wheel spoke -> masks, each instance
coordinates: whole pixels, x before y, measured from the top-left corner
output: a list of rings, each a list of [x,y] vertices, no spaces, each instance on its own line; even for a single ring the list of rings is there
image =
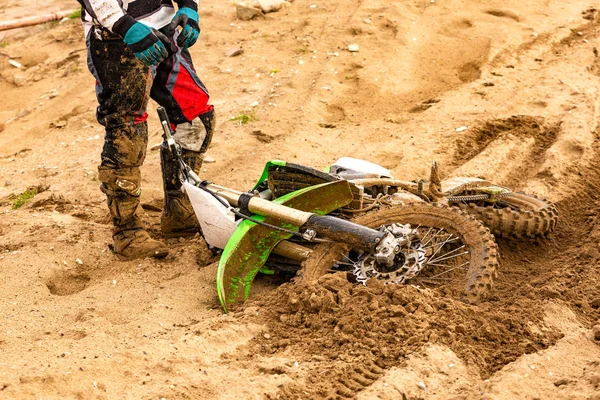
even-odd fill
[[[423,250],[426,250],[435,246],[440,245],[444,246],[442,245],[449,243],[453,243],[460,240],[460,238],[454,238],[454,239],[446,241],[447,242],[439,243],[435,243],[429,246],[425,247],[423,247]]]
[[[448,273],[456,269],[463,267],[469,263],[468,261],[456,267],[454,267],[446,271],[436,275],[430,278],[431,279],[436,278],[440,276]]]
[[[452,238],[453,236],[453,234],[449,234],[451,235],[446,239],[443,241],[443,245],[438,248],[430,257],[431,258],[435,257],[436,254],[440,251],[444,244],[446,244],[448,240]]]
[[[421,239],[421,240],[423,243],[433,228],[431,227],[430,227],[426,234]],[[428,244],[430,242],[426,242],[424,245]]]
[[[427,266],[435,266],[443,268],[447,268],[450,266],[446,264],[439,264],[433,263],[431,264],[427,264]],[[460,269],[468,270],[468,268],[463,267]],[[467,265],[470,262],[466,262]],[[453,267],[455,268],[459,268],[460,266],[458,267]]]
[[[431,238],[426,242],[421,244],[424,246],[428,246],[427,245],[433,242],[441,231],[439,231],[437,232],[431,236]],[[423,240],[422,241],[423,243]]]
[[[416,279],[419,281],[443,281],[445,282],[453,280],[450,278],[441,278],[425,277],[421,277]],[[436,283],[439,284],[439,282]]]
[[[342,253],[341,255],[353,265],[356,263],[346,255]]]
[[[439,262],[441,261],[445,261],[454,258],[469,254],[469,252],[464,252],[459,254],[458,254],[447,257],[439,258],[436,259],[431,261],[431,263]],[[429,262],[428,264],[430,264]]]
[[[428,259],[432,262],[435,262],[459,256],[460,255],[468,254],[468,252],[464,252],[457,255],[451,256],[452,254],[457,252],[466,247],[463,245],[439,257],[434,259],[433,256]]]
[[[356,265],[354,263],[350,263],[341,261],[336,262],[337,265],[345,265],[352,266]]]

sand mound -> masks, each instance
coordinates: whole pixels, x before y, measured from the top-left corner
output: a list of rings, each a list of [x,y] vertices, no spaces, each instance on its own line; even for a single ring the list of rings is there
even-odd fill
[[[403,365],[409,355],[420,351],[426,343],[436,343],[446,345],[468,365],[473,365],[486,377],[522,355],[538,351],[554,344],[561,334],[543,324],[543,310],[516,314],[509,310],[479,309],[413,286],[383,285],[378,281],[365,287],[349,284],[345,274],[338,273],[323,277],[316,285],[286,284],[253,305],[260,307],[262,314],[266,314],[270,336],[268,340],[261,339],[258,349],[265,354],[292,353],[309,362],[313,357],[336,364],[335,372],[328,372],[328,381],[320,385],[318,377],[326,372],[321,368],[314,369],[311,387],[300,387],[296,384],[290,385],[289,394],[309,391],[312,395],[325,398],[355,391],[371,382],[386,369]],[[362,380],[352,376],[362,371],[371,371]],[[337,380],[337,386],[330,387],[329,380]]]

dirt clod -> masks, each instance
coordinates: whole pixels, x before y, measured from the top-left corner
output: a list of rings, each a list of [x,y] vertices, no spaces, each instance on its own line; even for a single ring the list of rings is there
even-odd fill
[[[595,325],[592,330],[593,336],[595,340],[600,341],[600,325]]]
[[[554,382],[554,386],[559,387],[567,385],[571,383],[572,381],[568,379],[561,379]]]

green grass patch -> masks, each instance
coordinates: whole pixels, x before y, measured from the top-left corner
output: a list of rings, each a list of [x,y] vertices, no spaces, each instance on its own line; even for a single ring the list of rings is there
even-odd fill
[[[280,72],[280,69],[278,68],[273,68],[270,72],[271,75],[273,75]]]
[[[258,119],[256,116],[254,111],[242,111],[236,116],[231,117],[230,121],[234,121],[236,122],[240,125],[244,125],[248,123],[253,121],[257,121]]]
[[[78,9],[67,16],[67,18],[72,20],[75,19],[80,19],[81,17],[81,9]]]
[[[13,201],[12,206],[13,209],[18,209],[26,203],[36,195],[38,194],[38,189],[34,187],[35,188],[30,188],[16,197]]]
[[[3,48],[8,46],[10,44],[6,41],[0,41],[0,48]]]

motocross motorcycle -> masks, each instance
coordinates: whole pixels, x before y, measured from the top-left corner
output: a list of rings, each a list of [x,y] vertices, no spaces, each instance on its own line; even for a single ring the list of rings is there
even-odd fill
[[[433,164],[429,181],[410,182],[394,179],[387,169],[366,161],[349,158],[340,159],[325,172],[301,165],[277,161],[268,162],[258,182],[251,190],[243,192],[217,185],[199,178],[182,159],[181,150],[173,138],[165,108],[159,107],[158,112],[164,132],[164,139],[173,159],[179,163],[182,186],[191,202],[207,244],[222,251],[217,273],[217,288],[219,300],[225,312],[248,298],[252,282],[259,272],[272,273],[276,270],[294,273],[298,281],[312,282],[331,272],[345,272],[352,281],[364,284],[374,279],[390,284],[410,283],[423,286],[443,286],[445,292],[455,294],[470,303],[476,303],[487,297],[492,288],[498,266],[498,250],[492,232],[506,236],[529,236],[544,235],[556,228],[557,216],[555,207],[544,200],[511,191],[479,178],[456,178],[440,182],[437,163]],[[156,33],[171,51],[178,51],[177,28],[185,25],[185,19],[172,23],[172,34]]]
[[[487,297],[492,288],[499,262],[497,246],[490,230],[474,216],[484,215],[483,221],[502,234],[526,235],[547,234],[556,225],[554,205],[523,194],[513,194],[510,190],[477,178],[456,178],[446,181],[439,181],[437,163],[433,163],[430,181],[410,182],[395,180],[386,169],[366,161],[349,158],[340,159],[325,172],[301,165],[277,161],[269,161],[256,185],[250,191],[237,191],[201,179],[183,162],[180,149],[172,137],[171,127],[164,109],[158,108],[166,144],[180,166],[180,177],[201,226],[204,238],[209,245],[222,251],[217,273],[217,292],[225,312],[248,299],[252,282],[259,272],[270,273],[281,271],[296,274],[297,281],[312,282],[329,273],[345,272],[352,281],[363,284],[374,278],[386,284],[412,284],[435,287],[443,286],[445,292],[455,294],[470,303],[476,303]]]

